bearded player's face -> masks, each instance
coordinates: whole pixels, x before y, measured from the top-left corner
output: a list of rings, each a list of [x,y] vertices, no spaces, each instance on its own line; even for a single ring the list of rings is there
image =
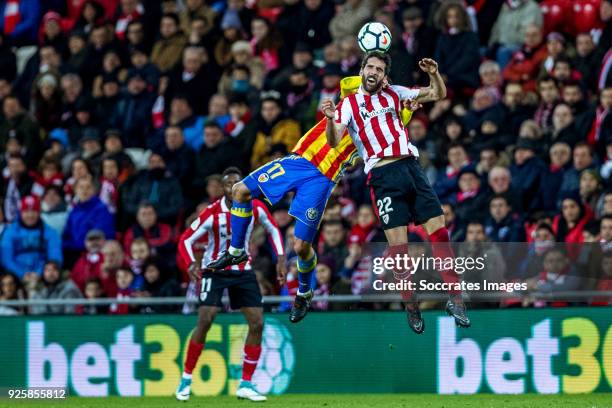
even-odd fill
[[[370,57],[367,61],[361,72],[362,83],[365,90],[369,93],[376,93],[382,88],[383,82],[386,77],[385,70],[386,66],[384,61],[380,59],[375,57]]]

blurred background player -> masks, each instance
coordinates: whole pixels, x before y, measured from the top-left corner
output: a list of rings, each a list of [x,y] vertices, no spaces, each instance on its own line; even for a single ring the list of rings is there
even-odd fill
[[[240,265],[228,266],[221,271],[212,271],[203,267],[218,258],[220,253],[229,247],[232,234],[230,222],[230,209],[232,205],[232,187],[241,180],[242,175],[239,169],[231,167],[223,172],[222,178],[225,195],[207,207],[181,236],[178,249],[180,256],[189,267],[188,271],[192,281],[200,280],[198,318],[198,322],[190,340],[184,364],[184,370],[180,384],[175,394],[176,398],[184,401],[189,399],[192,374],[205,343],[206,336],[222,303],[223,290],[228,289],[231,308],[241,310],[248,322],[248,332],[245,343],[242,376],[236,395],[240,398],[248,399],[252,401],[265,401],[266,397],[258,393],[252,384],[251,380],[261,353],[261,343],[263,328],[263,313],[261,292],[246,252],[246,262]],[[277,256],[277,268],[279,280],[283,283],[286,275],[282,236],[271,214],[262,202],[254,200],[253,204],[254,216],[250,220],[245,237],[249,239],[255,224],[261,224],[268,234]],[[207,243],[201,261],[197,260],[194,253],[194,244],[204,236],[208,235]]]
[[[209,264],[209,268],[218,270],[233,264],[240,264],[248,259],[245,249],[245,235],[252,216],[253,204],[252,199],[261,196],[272,205],[280,201],[287,192],[294,190],[295,194],[288,213],[296,219],[295,238],[293,248],[298,257],[297,263],[299,287],[288,318],[295,324],[304,318],[311,304],[313,295],[312,285],[318,258],[312,247],[313,240],[317,232],[329,197],[348,166],[352,165],[358,156],[355,147],[347,133],[333,148],[327,144],[325,133],[325,122],[323,118],[300,139],[290,155],[270,162],[255,170],[242,181],[234,186],[231,222],[233,231],[231,245],[228,250],[220,256],[218,260]],[[361,84],[361,77],[346,77],[341,82],[341,98],[355,92]],[[406,123],[410,120],[411,111],[404,111],[402,119]]]
[[[454,258],[440,202],[417,159],[418,151],[410,141],[400,116],[401,101],[412,100],[419,102],[438,101],[446,96],[446,87],[434,59],[423,58],[418,65],[430,78],[430,87],[410,89],[402,86],[388,85],[387,79],[391,66],[391,57],[378,51],[364,55],[361,66],[362,84],[357,93],[347,97],[336,107],[331,99],[323,102],[322,109],[327,119],[326,132],[328,143],[336,147],[345,137],[347,130],[365,164],[364,170],[368,174],[368,181],[389,246],[388,256],[393,258],[397,255],[408,254],[408,241],[407,226],[412,222],[423,225],[432,243],[433,256],[441,259]],[[424,331],[424,323],[417,302],[411,294],[405,290],[402,294],[410,326],[418,335]],[[461,296],[461,292],[453,290],[445,308],[459,326],[466,327],[470,325]],[[440,271],[444,281],[451,284],[459,281],[454,269]],[[397,269],[393,271],[397,280],[408,279],[410,271]]]

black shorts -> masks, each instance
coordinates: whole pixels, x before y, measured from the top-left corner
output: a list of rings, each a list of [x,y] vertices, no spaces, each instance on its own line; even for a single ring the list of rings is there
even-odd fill
[[[245,271],[235,271],[203,272],[200,284],[200,289],[198,297],[198,306],[222,306],[222,297],[225,289],[228,289],[231,308],[236,310],[242,307],[262,307],[262,298],[260,290],[255,274],[252,270]]]
[[[417,158],[410,157],[379,167],[372,168],[368,180],[373,203],[384,230],[400,226],[406,226],[412,223],[419,225],[432,218],[443,214],[440,201],[425,175]]]

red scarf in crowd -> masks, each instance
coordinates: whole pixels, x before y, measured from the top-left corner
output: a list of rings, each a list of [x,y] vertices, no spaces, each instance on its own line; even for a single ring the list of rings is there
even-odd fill
[[[19,10],[19,0],[7,0],[4,13],[4,34],[9,35],[13,32],[21,20],[21,16]]]

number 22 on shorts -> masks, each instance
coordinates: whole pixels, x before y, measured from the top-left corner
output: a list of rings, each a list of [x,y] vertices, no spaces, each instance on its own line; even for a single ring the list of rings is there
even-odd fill
[[[392,206],[391,208],[391,198],[389,197],[384,197],[384,198],[377,200],[377,204],[379,216],[383,221],[386,225],[388,223],[389,219],[389,213],[394,211]]]

